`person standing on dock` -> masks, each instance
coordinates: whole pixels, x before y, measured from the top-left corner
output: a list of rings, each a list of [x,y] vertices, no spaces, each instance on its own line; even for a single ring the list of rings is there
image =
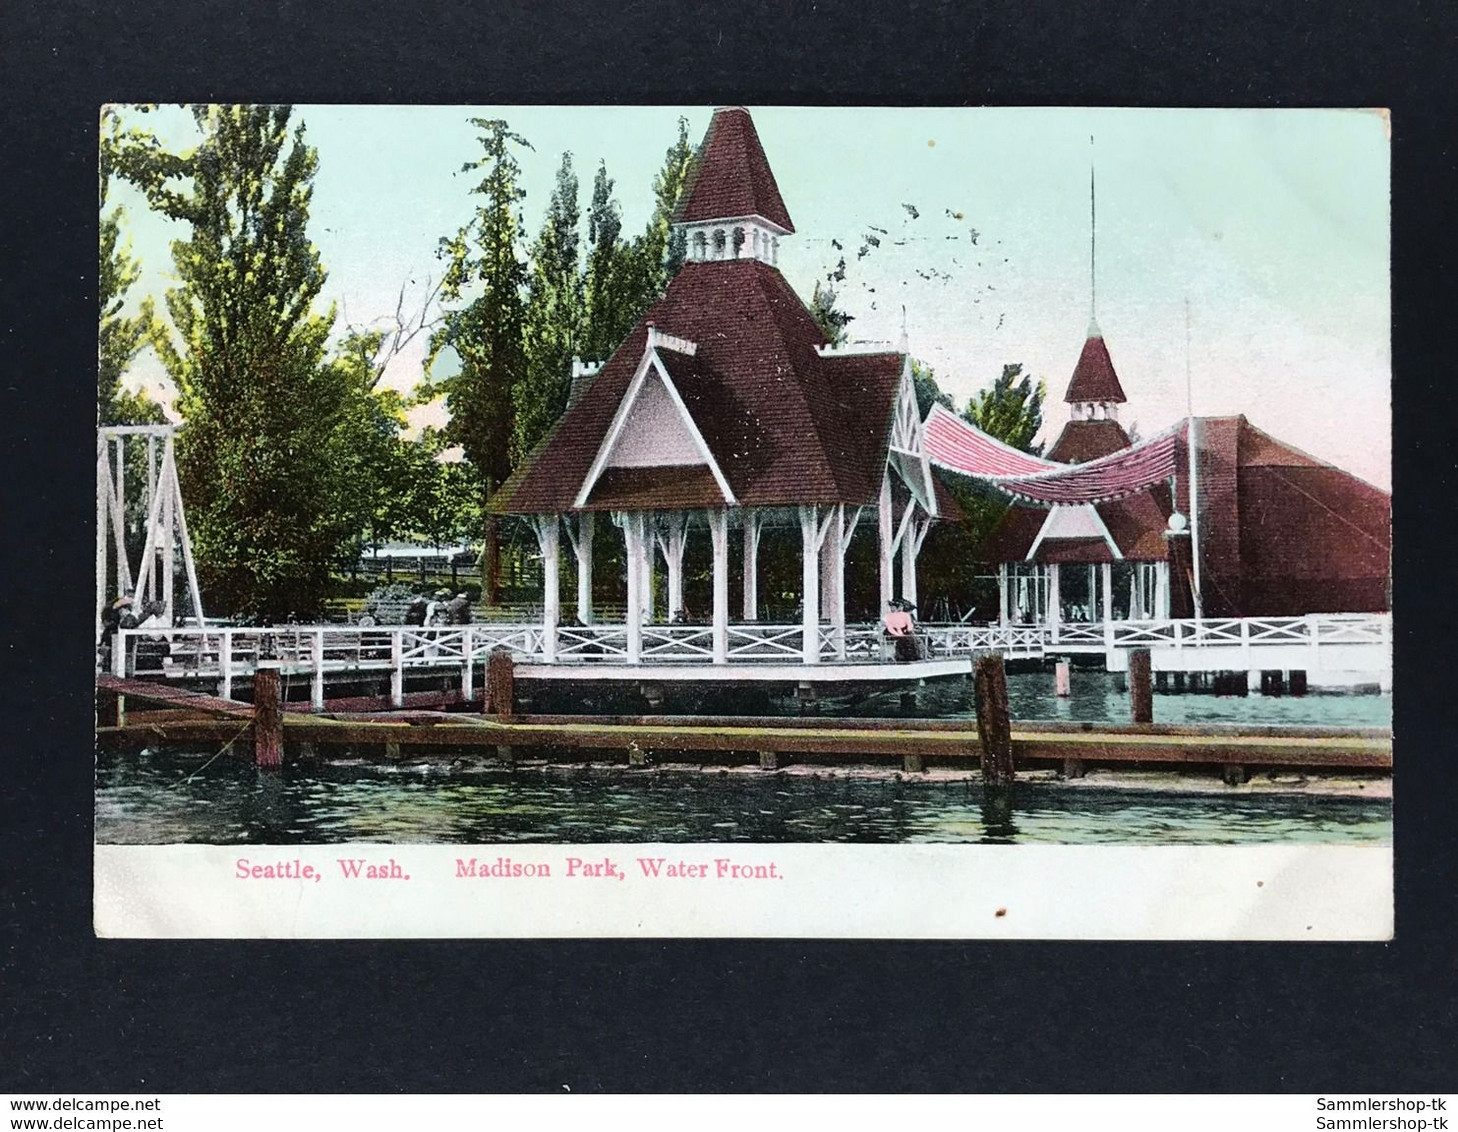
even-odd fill
[[[911,613],[916,608],[904,599],[896,598],[891,601],[885,617],[885,634],[893,644],[895,657],[898,662],[913,661],[919,659],[920,654]]]
[[[466,593],[462,592],[457,594],[447,605],[447,613],[448,623],[454,625],[469,625],[472,619],[469,599]]]
[[[407,626],[425,626],[429,604],[423,596],[417,595],[410,603],[404,615],[403,624]]]

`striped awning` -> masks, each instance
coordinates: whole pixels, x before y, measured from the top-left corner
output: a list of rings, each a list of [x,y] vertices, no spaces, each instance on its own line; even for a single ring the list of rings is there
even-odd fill
[[[1176,449],[1186,428],[1184,421],[1148,440],[1084,464],[1064,464],[1039,458],[1011,447],[975,427],[940,405],[933,406],[924,423],[924,444],[931,462],[942,468],[977,478],[1022,501],[1043,505],[1097,503],[1134,494],[1170,479],[1176,472]]]

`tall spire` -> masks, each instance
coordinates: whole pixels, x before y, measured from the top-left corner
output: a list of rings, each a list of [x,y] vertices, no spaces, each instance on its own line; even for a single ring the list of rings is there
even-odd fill
[[[1093,157],[1094,136],[1090,134],[1091,151],[1090,162],[1090,326],[1089,337],[1097,337],[1096,304],[1096,208],[1095,169]]]
[[[776,264],[780,237],[794,233],[794,226],[786,209],[749,113],[743,107],[722,107],[716,110],[693,162],[673,219],[686,238],[688,260],[729,260],[753,258]]]

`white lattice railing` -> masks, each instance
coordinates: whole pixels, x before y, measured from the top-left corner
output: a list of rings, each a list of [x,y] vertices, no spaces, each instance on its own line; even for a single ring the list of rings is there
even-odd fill
[[[397,701],[407,669],[461,668],[463,688],[469,692],[475,669],[494,650],[503,647],[525,661],[573,664],[625,664],[633,658],[627,626],[620,624],[558,626],[550,637],[542,624],[479,623],[468,626],[432,627],[394,626],[175,627],[120,630],[114,639],[110,666],[114,674],[217,678],[226,697],[236,676],[251,674],[262,657],[277,659],[286,673],[309,675],[316,703],[322,703],[325,677],[343,679],[354,673],[390,672]],[[1162,619],[1059,625],[1056,640],[1051,626],[928,624],[917,627],[929,658],[964,657],[980,651],[999,651],[1011,657],[1038,657],[1065,649],[1238,649],[1242,658],[1274,646],[1307,646],[1316,668],[1316,650],[1337,646],[1388,646],[1391,640],[1391,617],[1382,613],[1271,618]],[[740,623],[725,629],[725,657],[729,664],[804,662],[804,630],[800,624]],[[705,625],[644,625],[638,633],[638,664],[713,664],[715,653],[714,629]],[[872,663],[889,659],[880,625],[851,625],[842,630],[821,624],[817,638],[818,661]]]

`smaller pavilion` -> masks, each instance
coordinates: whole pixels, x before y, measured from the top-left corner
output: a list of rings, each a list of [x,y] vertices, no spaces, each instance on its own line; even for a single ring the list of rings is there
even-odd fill
[[[799,527],[801,547],[801,623],[793,651],[805,665],[847,659],[844,572],[847,549],[858,533],[878,542],[880,607],[898,596],[916,602],[916,558],[933,521],[955,516],[955,504],[936,479],[922,445],[922,427],[905,346],[832,349],[807,307],[776,268],[780,242],[795,231],[748,111],[734,106],[715,111],[674,220],[687,237],[688,259],[663,294],[605,363],[574,365],[572,392],[565,413],[492,500],[494,511],[526,517],[536,530],[544,567],[544,656],[558,657],[559,569],[564,529],[576,563],[577,621],[592,625],[592,548],[601,515],[621,533],[626,551],[626,660],[637,664],[666,634],[659,629],[645,647],[645,627],[655,623],[651,571],[661,555],[667,574],[665,623],[672,625],[682,613],[684,545],[695,536],[707,537],[712,551],[712,614],[706,651],[720,665],[766,640],[757,630],[760,534],[770,525]],[[730,620],[730,539],[742,546],[741,620]]]

